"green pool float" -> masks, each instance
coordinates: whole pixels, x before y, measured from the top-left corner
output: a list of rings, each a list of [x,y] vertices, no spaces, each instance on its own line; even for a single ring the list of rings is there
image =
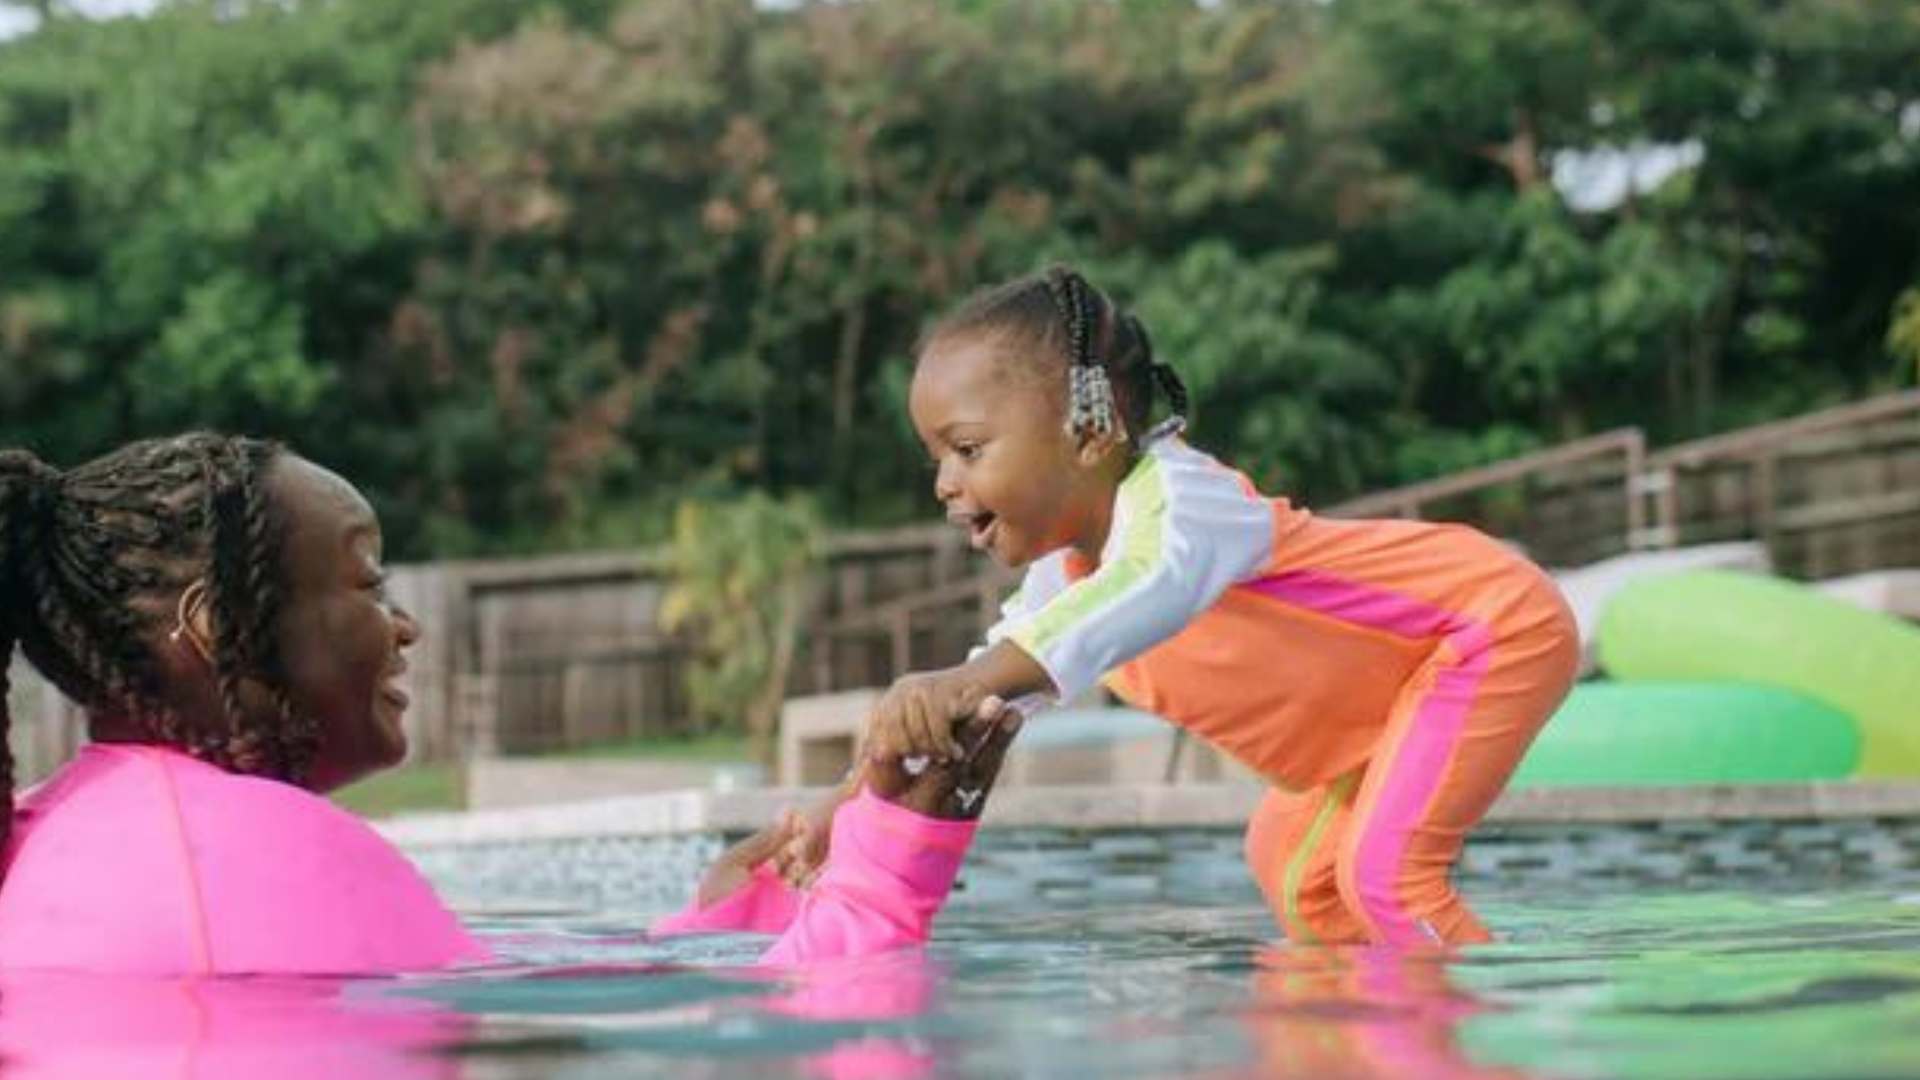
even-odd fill
[[[1616,680],[1718,680],[1764,684],[1792,690],[1851,716],[1862,743],[1857,777],[1920,777],[1920,629],[1781,579],[1723,571],[1699,571],[1654,577],[1630,584],[1615,595],[1603,615],[1598,632],[1599,665]]]
[[[1675,785],[1697,783],[1774,783],[1840,779],[1851,775],[1860,761],[1861,739],[1853,718],[1821,702],[1779,687],[1740,683],[1594,682],[1579,684],[1533,744],[1511,783],[1514,787]]]

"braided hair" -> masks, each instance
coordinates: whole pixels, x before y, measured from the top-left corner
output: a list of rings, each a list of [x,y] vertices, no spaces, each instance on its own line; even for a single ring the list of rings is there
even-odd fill
[[[1013,350],[1048,363],[1044,375],[1052,380],[1064,373],[1069,432],[1104,435],[1120,422],[1129,441],[1136,446],[1183,427],[1190,408],[1187,391],[1173,368],[1156,360],[1146,328],[1133,313],[1122,310],[1074,269],[1056,265],[1045,271],[978,292],[932,326],[922,341],[921,349],[939,340],[980,333],[1000,335],[1028,348]],[[1169,419],[1149,429],[1155,395],[1165,399]]]
[[[267,468],[282,450],[277,444],[244,438],[198,433],[135,443],[64,473],[21,450],[0,451],[0,685],[15,646],[59,691],[93,715],[123,716],[146,740],[175,746],[227,770],[299,782],[318,743],[318,726],[291,710],[280,668],[275,629],[283,598],[280,523],[266,487]],[[198,581],[217,628],[210,657],[224,715],[211,719],[182,717],[171,707],[154,641],[173,627],[179,596]],[[11,721],[0,698],[0,843],[11,826],[13,762],[4,740]],[[242,682],[249,679],[268,688],[270,710],[242,708]]]

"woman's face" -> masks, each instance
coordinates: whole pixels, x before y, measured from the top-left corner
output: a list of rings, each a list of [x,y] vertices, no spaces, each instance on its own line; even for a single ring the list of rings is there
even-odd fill
[[[407,666],[402,652],[417,640],[419,631],[411,615],[390,601],[386,594],[380,526],[370,506],[355,488],[334,473],[292,454],[281,454],[270,467],[266,482],[285,523],[282,557],[285,588],[279,623],[279,651],[292,709],[318,723],[319,745],[307,773],[307,787],[324,792],[401,761],[407,747],[401,719],[409,701],[396,682]]]

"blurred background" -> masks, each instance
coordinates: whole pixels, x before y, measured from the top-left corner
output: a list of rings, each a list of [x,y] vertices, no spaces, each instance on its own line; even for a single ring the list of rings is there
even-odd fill
[[[976,287],[1065,259],[1138,311],[1194,393],[1195,439],[1272,490],[1335,512],[1460,517],[1507,536],[1556,568],[1722,540],[1754,544],[1736,558],[1804,580],[1917,567],[1920,563],[1920,22],[1911,0],[1220,0],[885,0],[757,4],[742,0],[232,0],[96,3],[0,2],[0,437],[68,466],[134,437],[204,426],[278,437],[354,480],[380,510],[401,590],[435,635],[416,663],[416,751],[432,804],[464,803],[474,756],[639,753],[766,777],[784,697],[849,693],[959,654],[1006,584],[933,519],[928,472],[903,415],[910,347],[922,322]],[[31,732],[52,760],[77,736],[45,701]]]

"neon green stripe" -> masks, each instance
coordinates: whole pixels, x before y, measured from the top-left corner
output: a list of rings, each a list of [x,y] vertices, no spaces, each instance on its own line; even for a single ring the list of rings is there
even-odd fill
[[[1162,528],[1167,506],[1166,492],[1158,463],[1151,455],[1144,457],[1120,487],[1116,501],[1125,508],[1129,520],[1119,554],[1109,566],[1062,591],[1029,622],[1009,637],[1030,655],[1038,657],[1060,637],[1085,621],[1152,572],[1160,560],[1163,543]]]
[[[1298,904],[1300,881],[1322,838],[1341,804],[1345,802],[1359,771],[1352,771],[1329,783],[1325,800],[1287,866],[1283,876],[1283,918],[1290,936],[1297,942],[1312,944],[1320,940],[1300,919]]]

